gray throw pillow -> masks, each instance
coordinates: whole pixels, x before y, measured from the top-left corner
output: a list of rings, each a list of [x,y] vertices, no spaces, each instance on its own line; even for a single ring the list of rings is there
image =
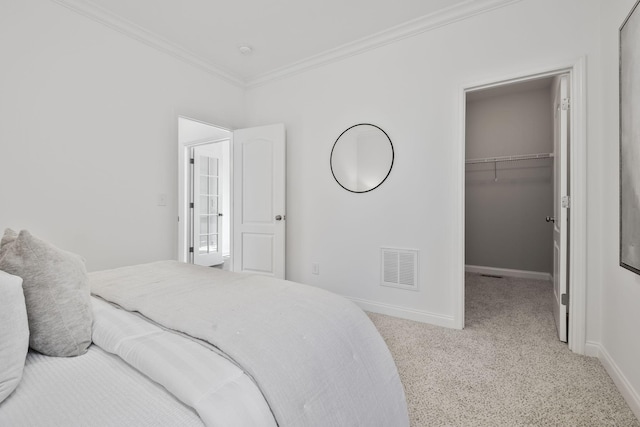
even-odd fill
[[[29,333],[27,316],[21,278],[4,272],[0,270],[0,402],[4,401],[15,389],[21,380],[29,345]]]
[[[93,319],[87,275],[84,262],[78,255],[59,249],[48,243],[34,237],[27,230],[22,230],[14,241],[2,248],[4,253],[0,260],[0,269],[22,278],[30,333],[29,347],[48,356],[77,356],[85,353],[91,343],[92,323]]]

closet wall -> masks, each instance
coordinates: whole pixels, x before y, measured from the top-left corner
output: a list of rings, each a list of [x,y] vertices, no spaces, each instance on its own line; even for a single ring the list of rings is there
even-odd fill
[[[553,216],[553,159],[542,159],[480,164],[466,164],[466,265],[518,270],[551,274],[553,270],[553,224],[545,221],[545,216]],[[466,160],[542,153],[551,153],[553,149],[553,115],[550,80],[545,80],[504,87],[467,94],[466,127]]]

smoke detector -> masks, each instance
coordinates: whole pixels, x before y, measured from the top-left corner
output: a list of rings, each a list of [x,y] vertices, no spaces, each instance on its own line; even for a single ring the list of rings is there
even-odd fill
[[[252,53],[252,49],[250,46],[246,45],[243,45],[238,48],[238,49],[240,53],[244,55],[248,55]]]

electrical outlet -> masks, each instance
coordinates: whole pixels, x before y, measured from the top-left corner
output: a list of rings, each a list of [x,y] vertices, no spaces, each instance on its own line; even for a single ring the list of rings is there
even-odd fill
[[[320,274],[319,269],[319,263],[312,263],[312,274],[317,275],[319,275]]]

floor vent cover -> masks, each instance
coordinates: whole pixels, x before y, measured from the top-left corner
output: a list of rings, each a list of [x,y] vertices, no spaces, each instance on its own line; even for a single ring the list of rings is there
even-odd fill
[[[418,250],[386,248],[381,248],[381,285],[417,291],[418,289],[418,269],[417,260]]]

